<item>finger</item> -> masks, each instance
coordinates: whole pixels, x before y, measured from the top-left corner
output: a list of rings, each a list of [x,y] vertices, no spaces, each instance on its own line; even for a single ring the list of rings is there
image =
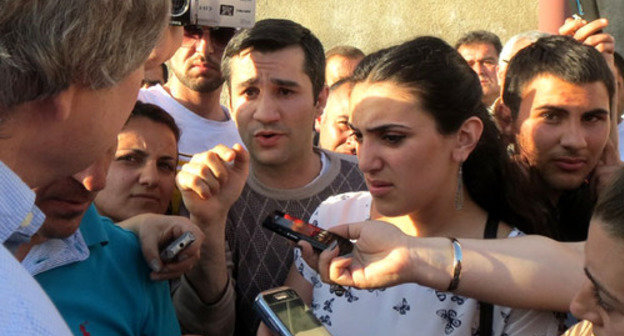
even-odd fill
[[[312,268],[318,273],[318,259],[319,261],[318,253],[314,251],[313,247],[309,243],[302,240],[300,240],[297,244],[298,248],[299,246],[301,250],[301,255],[307,264]]]
[[[365,222],[359,222],[357,223],[345,224],[332,227],[327,230],[331,232],[348,239],[359,239],[361,231],[364,226]]]
[[[232,148],[230,148],[222,144],[220,144],[208,151],[218,155],[219,158],[224,162],[232,162],[235,160],[237,152]]]
[[[228,161],[224,161],[218,152],[213,152],[211,151],[208,155],[208,161],[206,162],[206,166],[214,179],[215,178],[219,185],[223,185],[227,182],[229,173],[228,174],[228,169],[231,165]],[[223,147],[229,150],[228,153],[233,153],[228,147]]]
[[[579,20],[572,18],[567,18],[564,23],[559,29],[559,34],[562,35],[573,36],[576,31],[580,28],[587,24],[587,21],[583,20]]]
[[[319,256],[318,267],[319,274],[320,274],[323,281],[330,284],[332,283],[329,277],[329,270],[330,264],[332,259],[338,256],[340,250],[336,247],[333,249],[327,249],[322,252]]]
[[[615,39],[609,34],[595,34],[597,35],[592,35],[587,38],[583,43],[586,45],[592,46],[602,53],[614,53],[615,49]]]
[[[163,264],[160,258],[158,237],[156,235],[152,236],[151,235],[144,238],[141,242],[141,249],[145,260],[148,265],[153,271],[157,272],[162,270]],[[150,238],[154,236],[154,239]]]
[[[218,192],[219,188],[219,184],[216,180],[216,178],[207,179],[199,177],[193,173],[190,173],[186,171],[180,171],[176,177],[176,183],[180,191],[191,191],[193,192],[203,199],[208,199],[213,196],[213,192]]]
[[[578,28],[575,32],[573,36],[576,40],[580,41],[584,41],[590,36],[595,34],[599,31],[604,29],[608,24],[608,20],[601,18],[588,23]]]
[[[615,146],[613,144],[611,140],[609,140],[606,144],[601,157],[601,163],[605,166],[611,166],[620,164],[620,162],[619,153],[615,150]]]
[[[145,259],[148,265],[153,271],[157,272],[163,270],[164,264],[160,256],[161,249],[169,242],[174,240],[176,236],[172,227],[170,226],[164,228],[157,234],[147,234],[141,235],[141,248]],[[169,216],[163,216],[164,220],[167,220]]]
[[[330,264],[329,271],[329,280],[333,283],[339,284],[343,286],[348,286],[352,287],[356,286],[353,270],[349,269],[353,261],[352,257],[344,258],[346,257],[339,257],[333,259]]]
[[[234,166],[237,170],[247,172],[248,170],[250,157],[249,154],[244,148],[241,144],[238,143],[233,146],[233,150],[235,151],[236,155],[234,163]]]

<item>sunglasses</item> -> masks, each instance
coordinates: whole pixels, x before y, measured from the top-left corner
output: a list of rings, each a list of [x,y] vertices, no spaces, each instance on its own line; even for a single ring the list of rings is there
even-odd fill
[[[210,37],[210,41],[215,48],[223,49],[235,34],[236,30],[235,28],[215,27],[210,27],[194,25],[184,26],[184,36],[182,46],[187,47],[191,47],[206,34]]]

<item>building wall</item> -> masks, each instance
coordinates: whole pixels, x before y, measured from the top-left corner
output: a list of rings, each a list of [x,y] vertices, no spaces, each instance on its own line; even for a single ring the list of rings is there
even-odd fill
[[[477,29],[485,29],[498,34],[503,43],[510,37],[522,31],[537,29],[538,23],[538,0],[377,0],[257,0],[256,20],[268,18],[284,18],[293,20],[311,29],[324,45],[327,50],[334,46],[344,44],[357,46],[367,53],[408,40],[419,35],[432,35],[440,37],[452,44],[465,32]]]

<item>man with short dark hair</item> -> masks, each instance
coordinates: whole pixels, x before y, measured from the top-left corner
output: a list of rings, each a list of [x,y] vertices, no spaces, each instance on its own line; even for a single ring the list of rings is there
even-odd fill
[[[604,150],[609,137],[610,125],[610,98],[614,92],[615,86],[611,72],[604,58],[595,48],[579,43],[570,37],[560,36],[543,37],[517,53],[511,61],[508,68],[502,97],[505,105],[510,109],[513,122],[513,140],[518,161],[526,165],[531,176],[542,189],[547,207],[552,209],[555,238],[574,241],[584,240],[595,197],[586,182],[594,171]]]
[[[352,131],[348,124],[349,110],[349,98],[352,87],[352,83],[347,79],[341,79],[329,88],[329,93],[326,105],[321,116],[315,121],[315,128],[319,135],[318,147],[339,153],[351,155],[355,155],[355,143],[350,136]]]
[[[330,87],[341,79],[351,76],[358,63],[365,57],[364,52],[357,48],[352,46],[337,46],[327,51],[325,54],[326,63],[325,72],[326,85]]]
[[[141,90],[139,100],[159,106],[173,116],[181,131],[181,137],[179,143],[179,167],[190,160],[192,155],[206,151],[221,143],[230,146],[241,141],[228,109],[220,104],[221,89],[224,80],[221,74],[220,67],[221,58],[224,48],[236,31],[235,28],[188,25],[184,29],[181,45],[168,62],[169,69],[171,74],[164,85],[157,85]]]
[[[502,49],[500,39],[494,34],[490,32],[482,30],[468,32],[456,42],[455,47],[472,69],[476,72],[479,77],[483,93],[483,97],[482,102],[489,108],[498,97],[500,92],[500,88],[497,77],[499,55]]]
[[[230,95],[230,107],[240,133],[250,155],[250,172],[239,198],[229,197],[233,204],[227,215],[227,225],[225,216],[205,226],[207,240],[220,238],[230,248],[233,263],[231,276],[235,277],[236,299],[236,335],[255,335],[260,321],[251,308],[255,296],[260,292],[283,284],[292,263],[292,246],[288,240],[263,228],[261,222],[277,209],[307,221],[318,205],[330,195],[364,189],[365,183],[354,159],[313,147],[311,131],[315,120],[324,107],[327,95],[324,79],[325,60],[321,43],[307,28],[288,20],[269,19],[257,22],[252,28],[241,31],[231,40],[224,53],[222,69]],[[234,296],[230,294],[233,283],[228,282],[225,255],[215,260],[215,254],[224,255],[217,242],[205,245],[199,265],[186,274],[184,281],[190,282],[199,297],[226,296],[233,300]],[[225,185],[237,180],[228,173],[225,179],[222,164],[209,163],[205,169],[198,168],[189,170],[200,172],[198,185],[219,186],[209,188],[216,193],[205,199],[198,199],[200,212],[224,193]],[[185,311],[211,311],[206,299],[201,306],[189,299]],[[216,216],[206,211],[204,218]],[[215,281],[222,281],[223,285],[215,287]]]

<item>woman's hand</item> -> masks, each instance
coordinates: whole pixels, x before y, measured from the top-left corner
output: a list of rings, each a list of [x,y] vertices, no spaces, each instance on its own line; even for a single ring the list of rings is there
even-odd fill
[[[410,255],[410,237],[401,232],[398,228],[385,222],[375,221],[370,221],[334,227],[329,230],[348,239],[357,239],[352,254],[338,258],[339,251],[337,247],[332,250],[326,250],[321,253],[318,264],[320,273],[324,282],[360,288],[375,288],[389,286],[411,281],[412,275],[412,259]]]

